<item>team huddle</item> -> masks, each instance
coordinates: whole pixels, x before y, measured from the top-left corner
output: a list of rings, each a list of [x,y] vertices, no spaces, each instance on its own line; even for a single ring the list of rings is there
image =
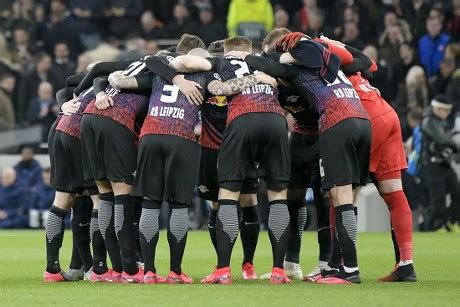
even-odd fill
[[[233,247],[239,232],[243,248],[242,279],[258,279],[253,263],[260,229],[257,199],[259,180],[265,180],[269,203],[268,232],[273,254],[273,271],[261,276],[274,284],[290,283],[292,278],[323,284],[361,283],[357,257],[357,209],[354,205],[359,189],[370,177],[389,208],[396,264],[390,274],[379,280],[383,282],[416,281],[412,258],[412,214],[402,188],[401,172],[406,166],[399,120],[395,112],[368,81],[377,67],[365,54],[351,47],[324,37],[312,39],[301,33],[291,33],[288,29],[278,28],[269,32],[262,44],[262,54],[252,54],[252,41],[239,36],[212,43],[206,50],[201,38],[184,34],[174,52],[166,51],[130,61],[99,62],[91,64],[86,74],[71,76],[56,96],[62,111],[48,135],[53,185],[56,195],[46,226],[47,267],[43,277],[45,282],[73,281],[79,278],[61,269],[58,258],[64,235],[64,217],[72,205],[72,223],[74,251],[80,258],[84,278],[93,282],[190,284],[194,280],[186,275],[181,267],[189,225],[188,208],[196,191],[200,198],[210,201],[208,227],[211,240],[217,255],[214,271],[200,281],[205,284],[232,284],[230,264]],[[308,188],[312,188],[317,213],[319,260],[313,271],[304,277],[299,264],[302,236],[307,217],[305,196]],[[155,267],[156,248],[159,237],[160,212],[163,200],[169,203],[167,238],[170,248],[170,272],[166,277],[159,275]],[[76,208],[80,195],[91,195],[92,208]],[[290,113],[296,122],[289,133],[285,113]],[[86,233],[76,226],[87,220],[89,227]],[[91,238],[92,252],[84,235]],[[113,268],[107,266],[107,253]],[[197,138],[197,128],[200,124],[202,129]]]

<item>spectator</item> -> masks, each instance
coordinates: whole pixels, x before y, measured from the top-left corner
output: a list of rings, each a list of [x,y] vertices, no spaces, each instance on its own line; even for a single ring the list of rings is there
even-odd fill
[[[390,101],[390,92],[389,73],[388,66],[387,62],[379,57],[378,51],[375,46],[370,45],[363,49],[363,53],[364,53],[376,63],[378,64],[378,70],[373,73],[373,77],[370,81],[370,84],[375,87],[378,88],[381,93],[382,97],[388,101]]]
[[[24,27],[16,27],[13,32],[13,41],[10,46],[9,50],[13,57],[12,61],[20,65],[24,70],[33,58],[33,55],[37,53],[39,49],[35,45],[30,42],[30,38],[29,34]]]
[[[66,42],[67,45],[71,53],[70,58],[74,60],[76,59],[78,54],[83,50],[79,35],[80,31],[77,27],[75,20],[71,15],[71,13],[68,9],[66,0],[50,0],[50,10],[49,21],[46,29],[43,34],[43,40],[45,51],[50,54],[53,54],[55,45],[59,42]]]
[[[342,42],[357,49],[361,50],[365,47],[365,43],[363,41],[360,36],[360,31],[357,23],[352,21],[349,21],[344,24],[344,32],[343,30],[344,35],[342,39]]]
[[[390,25],[386,30],[381,36],[379,40],[380,47],[380,53],[382,57],[387,61],[392,70],[400,60],[399,54],[400,46],[405,40],[400,27],[397,25]]]
[[[90,63],[92,62],[91,57],[87,54],[89,53],[83,53],[78,56],[77,66],[75,72],[76,74],[85,73],[87,72],[87,68]]]
[[[174,6],[173,17],[173,21],[169,22],[166,29],[169,37],[172,38],[178,38],[183,34],[187,31],[185,31],[187,25],[188,25],[190,14],[188,9],[186,5],[184,4],[179,3]]]
[[[324,28],[324,12],[321,10],[317,8],[313,8],[308,11],[308,29],[306,33],[308,35],[313,38],[318,37],[323,32]]]
[[[59,112],[59,109],[53,97],[54,96],[53,87],[49,82],[44,81],[40,83],[38,90],[38,97],[34,98],[30,103],[27,115],[27,119],[30,124],[40,124],[42,131],[42,141],[46,142],[49,130],[56,119]]]
[[[49,210],[53,203],[55,195],[55,191],[50,185],[51,168],[47,168],[42,171],[43,183],[37,187],[36,196],[35,200],[31,207],[29,211],[29,226],[32,228],[45,228],[47,218]]]
[[[65,42],[58,42],[54,48],[54,60],[52,66],[51,71],[56,81],[56,90],[65,87],[65,81],[67,78],[75,73],[76,66],[75,62],[71,61],[69,57],[70,53],[68,46]]]
[[[42,168],[37,160],[34,159],[34,152],[33,148],[28,146],[24,146],[21,151],[21,159],[15,167],[16,172],[19,182],[24,185],[24,187],[30,191],[35,192],[38,186],[43,183],[42,172]]]
[[[454,40],[458,42],[460,38],[460,0],[452,0],[453,9],[453,13],[447,23],[448,25],[448,29]]]
[[[109,4],[106,16],[109,17],[109,26],[108,24],[109,33],[113,35],[118,38],[126,38],[130,34],[137,32],[139,18],[142,13],[142,4],[141,0],[108,0]]]
[[[201,5],[199,12],[199,22],[195,23],[196,31],[190,32],[195,34],[199,37],[203,39],[204,43],[207,45],[215,41],[223,39],[227,37],[227,32],[225,28],[224,24],[218,21],[214,20],[212,6],[208,5]]]
[[[409,23],[415,41],[417,41],[424,35],[425,31],[425,22],[427,19],[430,9],[430,5],[423,0],[407,0],[405,1],[401,1],[401,9],[403,14],[403,18]]]
[[[437,95],[431,102],[431,108],[427,110],[421,125],[422,135],[422,174],[425,186],[429,192],[431,214],[429,215],[428,230],[437,230],[443,227],[449,228],[451,226],[458,225],[460,209],[460,184],[457,176],[451,165],[452,154],[460,149],[460,146],[454,142],[449,130],[446,120],[450,113],[452,108],[452,104],[448,98],[443,95]],[[446,205],[446,196],[450,193],[451,201],[450,207],[452,212],[449,220],[448,212]]]
[[[400,45],[399,52],[399,56],[400,60],[395,66],[392,73],[391,82],[392,86],[391,87],[392,97],[395,97],[397,92],[398,88],[404,84],[406,76],[410,68],[416,65],[420,65],[420,64],[416,56],[415,51],[412,45],[408,42],[405,42]]]
[[[289,28],[290,21],[289,18],[290,18],[288,13],[283,9],[280,8],[280,9],[275,10],[275,14],[274,16],[275,20],[275,24],[274,26],[278,28]]]
[[[425,73],[422,67],[418,66],[413,66],[407,73],[405,85],[399,88],[398,95],[396,99],[396,109],[401,118],[405,118],[410,110],[422,110],[428,106],[429,100],[429,95],[427,83]]]
[[[158,39],[165,38],[165,32],[164,23],[157,19],[151,11],[146,11],[142,14],[141,19],[141,26],[142,30],[141,35],[144,39]]]
[[[7,73],[0,76],[0,132],[14,129],[15,119],[14,110],[12,102],[12,95],[15,85],[15,79],[14,75]]]
[[[88,48],[94,47],[100,39],[100,35],[103,31],[104,24],[105,18],[105,14],[104,14],[107,9],[107,1],[81,0],[70,0],[70,10],[76,19],[76,26],[79,30],[80,35],[80,39],[84,45]]]
[[[126,45],[125,50],[121,52],[117,55],[116,60],[125,60],[138,59],[146,55],[146,45],[145,41],[141,38],[131,38],[126,41]]]
[[[378,41],[382,40],[382,36],[386,36],[386,31],[392,26],[399,26],[404,38],[405,41],[412,41],[413,37],[410,28],[409,24],[403,19],[398,17],[394,11],[389,11],[385,13],[384,18],[384,29],[382,29],[381,33],[382,33]]]
[[[147,40],[146,43],[146,54],[151,55],[156,55],[160,50],[160,48],[157,41],[155,40]]]
[[[451,82],[453,74],[455,70],[455,61],[451,59],[445,59],[441,62],[440,69],[437,75],[433,76],[429,81],[430,91],[433,95],[442,94],[446,92],[447,85]]]
[[[450,36],[447,34],[442,32],[442,21],[438,18],[429,18],[426,23],[427,34],[420,38],[418,46],[419,48],[419,55],[420,61],[424,67],[427,73],[428,78],[429,77],[433,76],[439,72],[440,64],[444,56],[444,50],[450,40]]]
[[[50,56],[44,53],[39,53],[36,57],[35,63],[35,67],[32,72],[25,74],[20,80],[19,87],[18,100],[16,108],[16,116],[18,121],[22,123],[26,121],[27,113],[28,108],[29,110],[29,104],[34,95],[37,93],[38,87],[41,82],[46,81],[50,82],[53,86],[53,88],[57,88],[56,85],[58,82],[54,77],[51,72],[51,65],[52,61]]]
[[[254,41],[261,41],[267,32],[268,32],[273,28],[274,20],[273,10],[269,0],[233,0],[230,4],[227,20],[227,28],[229,36],[241,35],[249,38]]]
[[[28,220],[27,213],[30,206],[30,194],[21,184],[17,177],[16,171],[12,168],[7,168],[2,171],[2,184],[0,187],[0,229],[13,228],[25,228],[28,224]]]
[[[460,113],[460,67],[457,66],[455,70],[452,75],[451,80],[447,86],[446,87],[446,92],[445,90],[446,95],[450,101],[452,101],[453,105],[451,114],[449,118],[449,121],[452,125],[454,121],[456,116]]]

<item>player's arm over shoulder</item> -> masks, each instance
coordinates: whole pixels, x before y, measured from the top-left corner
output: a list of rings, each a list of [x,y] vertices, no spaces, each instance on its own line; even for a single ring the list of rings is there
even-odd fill
[[[207,59],[199,56],[189,55],[180,55],[173,59],[169,64],[178,71],[183,72],[191,72],[208,71],[213,68],[213,64]]]
[[[253,74],[243,77],[230,79],[224,82],[217,73],[213,73],[214,79],[210,80],[207,86],[208,91],[213,95],[218,96],[231,96],[241,92],[246,89],[250,87],[259,83],[258,78]]]

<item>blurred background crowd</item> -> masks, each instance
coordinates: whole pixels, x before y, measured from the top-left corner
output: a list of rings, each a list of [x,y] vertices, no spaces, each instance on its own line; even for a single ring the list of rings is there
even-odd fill
[[[31,157],[34,151],[46,152],[46,140],[49,129],[59,111],[53,94],[63,86],[68,76],[85,71],[89,63],[100,60],[130,59],[157,52],[174,45],[183,33],[196,34],[207,43],[238,34],[250,37],[257,48],[265,34],[274,27],[286,27],[294,31],[301,31],[313,37],[322,34],[362,50],[380,66],[371,83],[381,91],[382,95],[396,110],[400,118],[409,157],[414,155],[414,134],[423,117],[423,111],[437,94],[444,94],[453,104],[453,110],[447,121],[452,128],[460,129],[460,121],[455,119],[460,110],[460,0],[96,0],[0,0],[0,152],[17,153],[22,152],[22,161],[13,169],[4,169],[2,173],[2,186],[0,190],[0,229],[9,223],[5,217],[14,215],[4,209],[13,198],[20,204],[19,216],[28,209],[41,210],[49,206],[53,198],[48,186],[49,170],[43,168]],[[412,208],[423,206],[424,199],[417,170],[412,172],[407,179]],[[9,218],[23,227],[28,224],[22,217]],[[27,193],[33,193],[35,197],[23,197]]]

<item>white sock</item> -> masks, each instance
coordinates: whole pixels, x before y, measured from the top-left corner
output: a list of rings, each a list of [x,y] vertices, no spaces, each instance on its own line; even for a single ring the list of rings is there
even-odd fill
[[[348,273],[352,273],[356,271],[358,271],[358,267],[354,267],[350,268],[345,266],[343,266],[345,272]]]
[[[401,266],[403,266],[408,265],[413,263],[413,260],[401,260],[398,265]]]

